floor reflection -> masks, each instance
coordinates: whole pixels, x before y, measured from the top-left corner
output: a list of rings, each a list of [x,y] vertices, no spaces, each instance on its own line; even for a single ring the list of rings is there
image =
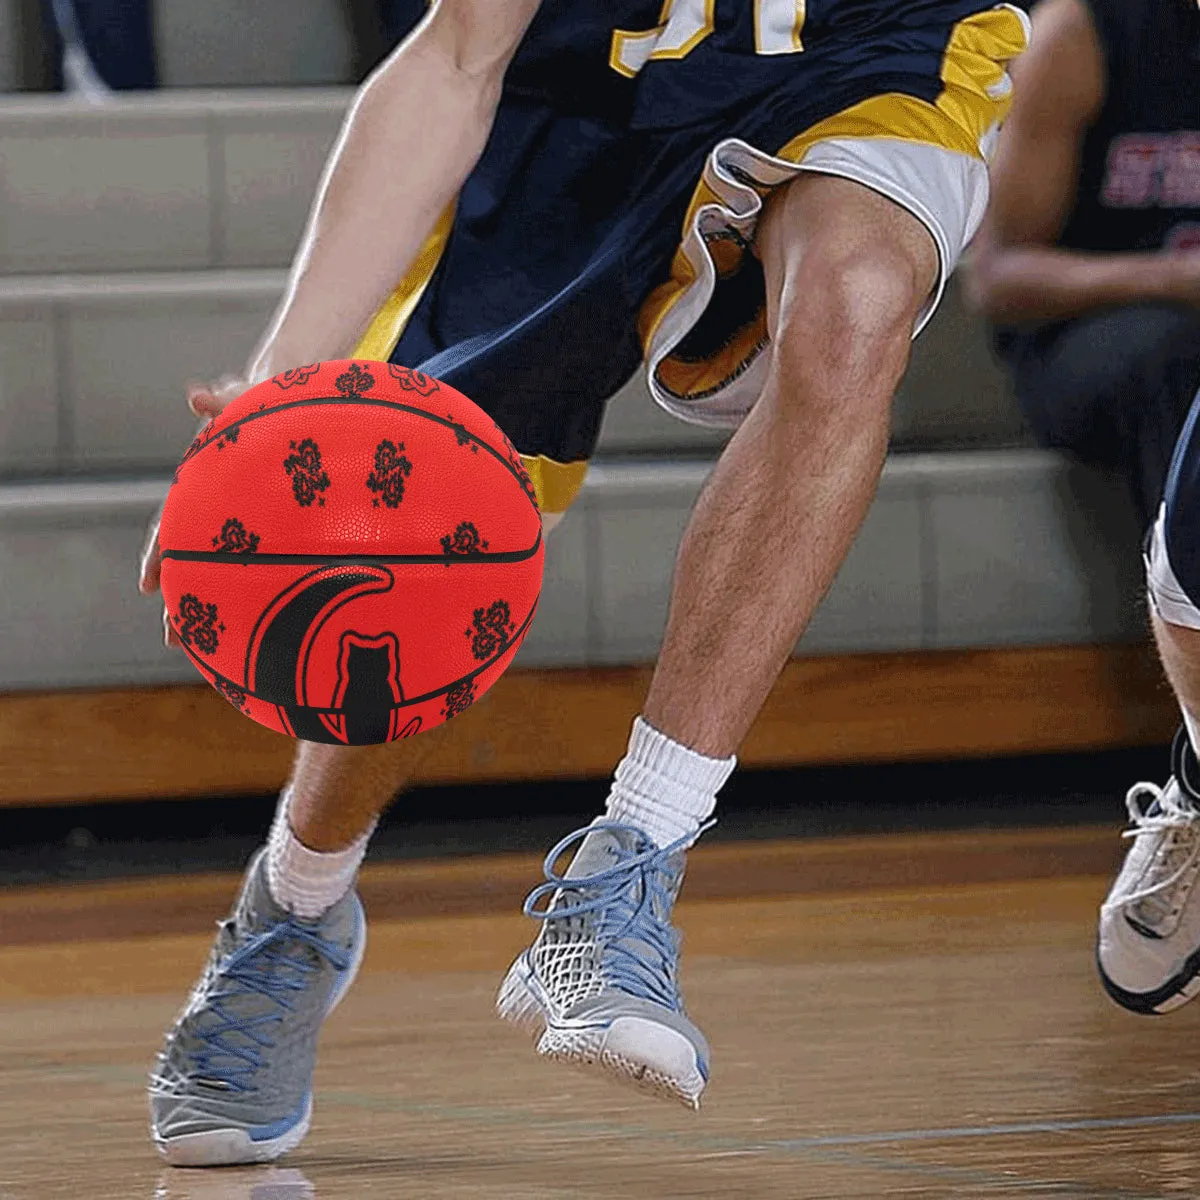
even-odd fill
[[[316,1200],[316,1190],[311,1181],[299,1170],[274,1167],[250,1167],[200,1170],[168,1169],[160,1176],[153,1200]]]

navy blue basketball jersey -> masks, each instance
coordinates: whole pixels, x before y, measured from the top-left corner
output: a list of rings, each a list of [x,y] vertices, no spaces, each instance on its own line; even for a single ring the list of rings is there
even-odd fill
[[[1083,147],[1077,203],[1060,240],[1065,247],[1091,251],[1157,250],[1163,248],[1193,248],[1200,245],[1200,10],[1194,0],[1088,0],[1107,66],[1106,101]]]
[[[868,75],[878,84],[878,59],[885,39],[897,81],[910,93],[913,76],[926,76],[930,102],[940,92],[939,58],[944,42],[930,36],[935,29],[949,31],[961,20],[981,10],[978,0],[665,0],[545,0],[508,69],[505,94],[552,106],[558,111],[615,120],[642,129],[675,129],[738,115],[789,80],[795,73],[797,56],[817,48],[826,62],[836,62],[847,97],[855,96]],[[426,11],[426,0],[394,0],[398,29],[410,30]]]

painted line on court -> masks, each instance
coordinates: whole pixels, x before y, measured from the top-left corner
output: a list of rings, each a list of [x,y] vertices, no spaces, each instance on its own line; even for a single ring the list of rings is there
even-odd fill
[[[862,1152],[864,1143],[876,1142],[881,1146],[933,1141],[994,1134],[1050,1133],[1161,1125],[1184,1125],[1200,1122],[1200,1113],[1171,1114],[1164,1117],[1086,1118],[842,1136],[755,1141],[737,1136],[634,1127],[622,1122],[545,1116],[519,1107],[465,1106],[409,1100],[383,1094],[334,1089],[322,1093],[324,1101],[368,1110],[399,1112],[455,1122],[519,1126],[524,1129],[552,1128],[556,1131],[688,1147],[702,1157],[732,1156],[743,1157],[797,1154],[815,1163],[915,1177],[1000,1192],[1043,1195],[1068,1200],[1171,1200],[1165,1193],[1058,1178],[1048,1178],[980,1167],[921,1161]]]
[[[758,1141],[734,1135],[700,1136],[710,1150],[741,1154],[965,1139],[1182,1126],[1200,1124],[1200,1111],[1168,1114],[1147,1114],[1105,1118],[1059,1118],[1035,1121],[838,1134]],[[536,1114],[516,1108],[500,1109],[490,1106],[468,1106],[406,1100],[390,1095],[335,1088],[322,1091],[325,1102],[380,1111],[421,1113],[461,1121],[484,1120],[491,1123],[539,1124]],[[38,1073],[52,1077],[82,1076],[111,1084],[145,1080],[145,1070],[108,1063],[37,1063]],[[696,1134],[633,1128],[621,1122],[608,1122],[557,1116],[552,1123],[555,1127],[593,1134],[655,1136],[662,1140],[693,1140]]]
[[[1121,1117],[1064,1119],[989,1125],[934,1128],[871,1133],[834,1135],[774,1140],[760,1143],[761,1147],[785,1150],[927,1141],[934,1141],[1050,1133],[1060,1133],[1200,1124],[1200,1112]]]

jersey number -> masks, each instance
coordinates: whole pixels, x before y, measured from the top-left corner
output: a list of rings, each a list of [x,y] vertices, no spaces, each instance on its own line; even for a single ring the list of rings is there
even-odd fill
[[[648,61],[656,59],[682,59],[712,33],[715,27],[715,0],[665,0],[658,27],[640,32],[614,30],[609,64],[622,75],[633,78]],[[756,52],[765,55],[789,54],[803,50],[801,33],[805,18],[806,0],[754,0],[754,17]]]

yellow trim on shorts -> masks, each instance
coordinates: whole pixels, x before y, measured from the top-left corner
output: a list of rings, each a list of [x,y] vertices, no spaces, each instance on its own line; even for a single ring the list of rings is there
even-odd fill
[[[1006,71],[1007,64],[1024,50],[1027,41],[1025,23],[1017,10],[1006,5],[967,17],[954,26],[941,65],[942,92],[933,104],[903,93],[887,93],[871,97],[809,128],[778,151],[776,157],[798,164],[815,143],[838,138],[892,139],[930,144],[987,161],[983,143],[990,132],[1005,118],[1011,105],[1012,86]]]
[[[568,463],[561,463],[542,455],[531,456],[521,455],[522,462],[533,483],[540,510],[545,514],[566,512],[576,498],[584,483],[590,465],[586,459]]]
[[[442,213],[405,276],[376,314],[352,353],[351,357],[380,362],[388,361],[431,279],[447,244],[453,223],[455,207],[453,201]]]
[[[388,362],[435,271],[448,241],[454,218],[455,208],[453,202],[444,210],[407,273],[372,320],[367,330],[354,349],[351,357],[379,362]],[[561,513],[568,509],[582,486],[589,467],[586,460],[563,464],[542,455],[531,456],[521,455],[522,461],[533,483],[539,506],[543,513]]]
[[[1025,15],[1011,5],[1004,4],[960,20],[953,28],[941,64],[942,91],[935,104],[901,93],[882,93],[815,124],[776,151],[775,157],[798,164],[816,143],[836,138],[892,139],[927,143],[984,160],[986,137],[1007,114],[1011,103],[1011,84],[1006,71],[1008,63],[1025,49],[1028,35]],[[739,331],[727,347],[704,363],[687,363],[668,357],[658,366],[657,377],[674,395],[701,396],[721,388],[765,334],[765,310],[762,319]],[[697,277],[681,247],[674,256],[670,279],[652,291],[639,310],[638,334],[647,350],[662,320]],[[702,178],[697,184],[682,227],[686,232],[701,206],[721,202]]]

